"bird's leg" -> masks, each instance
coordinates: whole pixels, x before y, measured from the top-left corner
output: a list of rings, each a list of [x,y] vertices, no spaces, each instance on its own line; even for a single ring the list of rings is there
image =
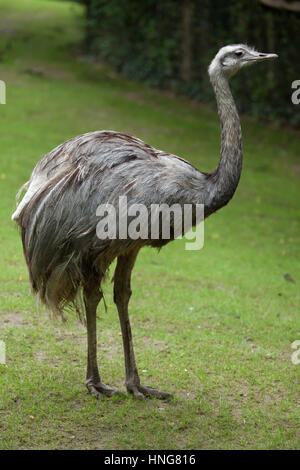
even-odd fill
[[[133,252],[123,256],[119,256],[114,277],[114,300],[117,306],[122,333],[124,352],[125,363],[126,383],[127,390],[136,397],[144,399],[146,397],[155,397],[161,399],[166,399],[172,396],[170,393],[157,390],[141,385],[136,365],[133,346],[131,329],[128,311],[128,305],[131,294],[131,289],[130,285],[131,277],[131,272],[138,252]]]
[[[86,386],[90,393],[97,398],[101,398],[102,395],[110,396],[114,394],[121,394],[115,389],[104,385],[101,381],[98,369],[97,358],[97,338],[96,311],[99,303],[103,296],[99,288],[100,283],[94,279],[88,281],[84,287],[84,300],[86,313],[87,327],[88,350],[87,359],[87,367]]]

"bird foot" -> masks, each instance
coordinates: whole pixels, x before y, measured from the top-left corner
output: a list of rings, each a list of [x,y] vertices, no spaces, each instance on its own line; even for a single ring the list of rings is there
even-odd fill
[[[127,389],[129,393],[133,394],[134,398],[138,398],[143,400],[147,398],[153,398],[153,397],[158,399],[165,400],[172,398],[172,394],[168,392],[157,390],[151,387],[149,387],[143,386],[139,384],[137,385],[127,385]]]
[[[114,395],[124,396],[124,394],[118,390],[114,388],[107,386],[100,382],[96,383],[95,383],[90,379],[86,381],[86,386],[88,390],[92,395],[98,399],[100,399],[104,396],[106,396],[110,397]]]

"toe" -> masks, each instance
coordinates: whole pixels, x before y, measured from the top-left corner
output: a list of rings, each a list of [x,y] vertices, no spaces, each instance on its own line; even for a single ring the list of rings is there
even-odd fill
[[[145,398],[144,394],[140,391],[138,386],[136,385],[131,385],[126,387],[129,393],[133,395],[133,397],[142,400],[146,399]]]
[[[95,385],[95,386],[99,392],[106,395],[106,396],[110,397],[113,395],[124,395],[124,394],[115,388],[107,386],[101,383],[99,383]]]
[[[136,398],[142,399],[149,398],[156,398],[164,400],[172,398],[172,394],[149,387],[143,386],[139,384],[138,385],[127,387],[129,393],[134,394],[132,395]]]
[[[102,398],[102,395],[100,391],[98,390],[97,389],[94,385],[89,384],[88,386],[87,384],[87,388],[90,394],[91,393],[95,398],[100,399]]]
[[[86,385],[90,393],[94,396],[98,398],[100,398],[103,396],[111,397],[112,395],[124,396],[124,394],[118,390],[114,388],[107,386],[101,382],[95,383],[88,381],[87,380]]]
[[[149,397],[153,397],[164,400],[172,398],[172,394],[168,392],[157,390],[151,387],[140,386],[140,390],[145,396]]]

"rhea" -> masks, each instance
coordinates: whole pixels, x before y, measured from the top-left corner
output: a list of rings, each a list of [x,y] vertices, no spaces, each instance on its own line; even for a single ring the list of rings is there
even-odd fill
[[[11,218],[20,225],[24,253],[33,290],[52,311],[63,314],[65,307],[72,305],[82,314],[79,298],[83,299],[88,341],[86,385],[90,393],[98,398],[120,392],[116,389],[103,384],[99,374],[97,359],[96,309],[103,296],[101,285],[112,261],[117,258],[114,276],[114,298],[119,316],[123,342],[127,391],[139,398],[153,396],[162,399],[170,397],[170,393],[157,390],[141,384],[135,360],[128,310],[128,306],[131,295],[131,275],[139,250],[144,246],[161,247],[170,241],[162,236],[158,239],[143,239],[117,238],[100,239],[96,233],[97,218],[96,212],[99,205],[109,203],[117,207],[120,196],[127,196],[128,205],[137,203],[149,207],[153,204],[203,205],[205,218],[225,206],[233,196],[239,182],[242,166],[242,137],[239,117],[228,83],[230,77],[245,66],[276,58],[276,54],[261,53],[243,44],[222,47],[209,66],[209,77],[215,93],[221,126],[221,156],[217,168],[211,173],[201,172],[185,160],[167,152],[156,149],[137,138],[123,133],[111,131],[100,131],[83,134],[61,144],[42,158],[36,165],[28,182],[21,189],[28,190]]]

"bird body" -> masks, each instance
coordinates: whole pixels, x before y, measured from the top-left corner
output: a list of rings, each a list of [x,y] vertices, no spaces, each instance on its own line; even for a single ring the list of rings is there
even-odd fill
[[[170,394],[143,387],[140,383],[134,357],[128,311],[128,304],[131,293],[130,282],[131,272],[138,252],[145,245],[160,247],[169,242],[175,236],[139,239],[123,238],[118,234],[115,238],[101,239],[97,236],[97,207],[110,204],[117,209],[120,196],[127,198],[128,204],[140,204],[150,210],[152,204],[183,205],[189,204],[194,208],[201,203],[204,207],[204,217],[208,216],[228,203],[236,190],[242,169],[242,140],[240,122],[227,79],[247,62],[268,59],[272,55],[260,54],[244,45],[234,45],[221,49],[211,64],[209,70],[210,77],[216,96],[221,125],[221,158],[217,169],[210,173],[201,172],[188,162],[177,156],[154,148],[137,138],[126,134],[112,131],[99,131],[87,133],[66,141],[44,156],[34,169],[29,182],[24,185],[27,192],[12,217],[21,227],[24,252],[28,267],[33,290],[38,293],[42,301],[55,312],[62,313],[65,306],[71,302],[79,312],[81,307],[75,301],[82,290],[87,322],[88,338],[88,354],[87,387],[92,394],[99,397],[103,394],[109,395],[117,391],[102,384],[98,371],[96,355],[96,308],[102,297],[101,284],[112,261],[118,259],[114,279],[114,299],[117,305],[123,337],[127,389],[136,396],[154,395],[159,398],[167,398]]]
[[[109,203],[118,209],[119,195],[126,196],[128,205],[141,204],[150,210],[150,205],[163,203],[169,206],[175,204],[204,204],[209,197],[209,176],[202,173],[185,160],[154,148],[137,138],[121,133],[110,131],[99,131],[78,136],[60,145],[44,156],[34,169],[25,196],[13,216],[24,229],[23,244],[33,289],[39,293],[40,297],[53,311],[62,313],[64,303],[74,301],[84,276],[85,265],[93,264],[96,270],[104,274],[108,266],[115,257],[147,245],[160,247],[168,243],[170,239],[112,239],[98,239],[95,228],[98,220],[96,213],[99,206]]]

